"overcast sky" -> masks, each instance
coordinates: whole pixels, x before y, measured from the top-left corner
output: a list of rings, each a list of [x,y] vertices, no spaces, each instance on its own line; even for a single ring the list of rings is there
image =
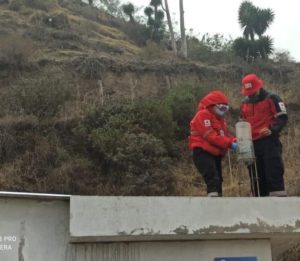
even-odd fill
[[[192,28],[195,35],[199,35],[201,36],[205,33],[213,34],[220,33],[226,36],[230,35],[233,39],[242,35],[242,31],[238,23],[238,8],[243,0],[184,0],[185,22],[187,31]],[[287,0],[283,1],[279,0],[252,0],[251,2],[256,6],[263,8],[271,8],[275,14],[275,19],[266,33],[274,39],[274,45],[276,49],[285,50],[289,51],[291,55],[296,61],[300,62],[300,0]],[[179,17],[178,13],[179,9],[179,0],[168,0],[171,13],[175,13],[176,20],[179,21]],[[147,6],[150,2],[150,0],[123,0],[123,2],[130,2],[137,6]]]

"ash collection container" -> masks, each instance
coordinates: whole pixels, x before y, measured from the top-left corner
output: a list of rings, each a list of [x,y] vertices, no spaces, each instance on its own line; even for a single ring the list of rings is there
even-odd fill
[[[242,161],[248,163],[246,164],[250,164],[254,162],[255,158],[253,144],[252,140],[251,127],[250,123],[243,121],[238,121],[235,126],[236,130],[236,134],[238,145],[238,161]]]

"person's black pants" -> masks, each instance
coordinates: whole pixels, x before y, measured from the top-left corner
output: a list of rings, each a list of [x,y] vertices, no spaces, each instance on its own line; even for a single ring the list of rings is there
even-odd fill
[[[194,149],[193,150],[193,160],[196,167],[203,177],[205,182],[207,186],[207,193],[216,192],[218,192],[220,197],[222,194],[222,172],[221,161],[222,157],[220,156],[215,156],[207,152],[200,148],[196,148]]]
[[[284,180],[283,176],[284,174],[284,167],[282,159],[282,145],[278,137],[272,136],[267,137],[256,141],[254,141],[254,148],[256,160],[257,171],[259,192],[260,192],[260,196],[269,196],[269,192],[280,191],[285,191]],[[255,172],[255,167],[253,163],[252,165],[248,167],[251,183],[251,189],[254,196],[258,196],[258,191]]]

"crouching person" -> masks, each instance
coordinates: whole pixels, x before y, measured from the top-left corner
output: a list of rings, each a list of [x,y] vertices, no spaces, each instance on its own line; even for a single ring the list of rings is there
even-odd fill
[[[224,117],[229,108],[227,98],[221,91],[212,91],[203,98],[200,102],[196,113],[190,124],[189,148],[193,151],[193,160],[196,167],[203,177],[207,187],[207,195],[213,197],[222,196],[222,170],[221,161],[229,147],[236,152],[237,148],[236,138],[229,134]]]

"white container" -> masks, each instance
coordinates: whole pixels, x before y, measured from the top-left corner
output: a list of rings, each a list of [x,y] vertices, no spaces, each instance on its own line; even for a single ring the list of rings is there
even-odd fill
[[[252,163],[253,162],[255,158],[253,144],[252,140],[251,127],[250,123],[244,121],[240,121],[235,125],[236,129],[236,134],[238,145],[238,160],[240,161],[244,161],[248,163]]]

